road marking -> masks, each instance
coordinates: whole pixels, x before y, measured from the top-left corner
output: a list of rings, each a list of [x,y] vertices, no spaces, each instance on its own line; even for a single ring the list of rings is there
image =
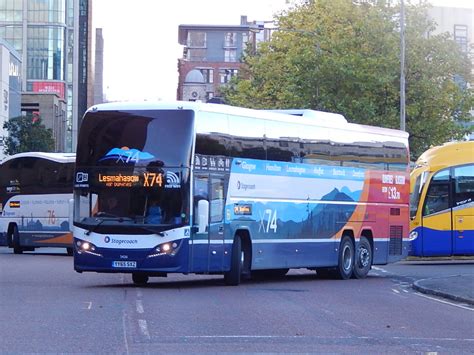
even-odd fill
[[[129,348],[127,336],[126,317],[126,315],[125,310],[122,315],[122,322],[123,332],[124,342],[126,354],[129,354]]]
[[[185,339],[301,339],[305,338],[320,339],[328,339],[341,340],[345,339],[349,340],[354,339],[365,340],[380,339],[376,337],[362,336],[323,336],[293,335],[295,336],[266,335],[185,335],[181,336],[165,336],[162,338],[174,339],[178,338]],[[457,342],[461,341],[470,342],[474,342],[474,338],[449,338],[427,337],[426,338],[420,337],[406,337],[395,336],[387,338],[389,339],[397,340],[420,341],[444,341]]]
[[[148,329],[146,320],[140,319],[139,318],[138,323],[140,330],[144,336],[145,336],[149,339],[150,339],[150,335]]]
[[[92,306],[92,302],[82,302],[85,304],[85,308],[84,306],[83,309],[88,310],[90,310]]]
[[[388,271],[382,268],[376,266],[372,266],[372,270],[373,269],[380,272],[385,273],[389,273]]]
[[[144,312],[144,310],[142,300],[136,300],[136,309],[139,314],[143,314]]]
[[[356,327],[356,325],[355,324],[348,321],[343,321],[343,323],[349,326]]]
[[[428,296],[417,292],[413,293],[418,296],[432,300],[438,302],[456,307],[464,309],[471,311],[474,311],[472,308],[458,304],[443,300],[433,297]]]
[[[393,292],[399,294],[400,294],[400,291],[396,290],[397,289],[392,289]]]

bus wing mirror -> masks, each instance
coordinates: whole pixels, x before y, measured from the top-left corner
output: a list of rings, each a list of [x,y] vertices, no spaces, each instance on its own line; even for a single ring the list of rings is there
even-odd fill
[[[69,230],[72,231],[73,229],[74,209],[74,199],[69,199],[68,204],[68,212]]]
[[[208,226],[209,210],[209,202],[203,199],[198,201],[198,232],[201,233],[205,233]]]

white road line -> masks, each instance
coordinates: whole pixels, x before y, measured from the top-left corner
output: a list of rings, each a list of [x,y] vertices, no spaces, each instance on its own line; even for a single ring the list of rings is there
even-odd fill
[[[129,348],[127,336],[127,333],[126,328],[127,330],[126,323],[126,312],[124,311],[122,315],[122,322],[123,332],[124,342],[126,353],[127,354],[129,354]]]
[[[139,318],[138,323],[140,330],[144,336],[145,336],[149,339],[150,339],[150,335],[148,329],[146,320],[140,319]]]
[[[136,309],[139,314],[143,314],[144,312],[144,310],[142,300],[136,300]]]
[[[92,302],[82,302],[85,304],[85,308],[84,306],[83,309],[88,310],[90,310],[92,307]]]
[[[142,298],[142,291],[138,288],[137,287],[136,292],[138,298]]]
[[[388,273],[388,271],[382,268],[376,266],[372,266],[372,269],[383,273]]]
[[[391,290],[395,293],[400,294],[400,292],[398,290],[394,289]]]
[[[464,309],[471,311],[474,311],[474,309],[473,309],[469,307],[443,300],[432,297],[416,292],[414,294],[421,297],[425,298],[441,303]]]
[[[199,339],[302,339],[306,338],[325,339],[334,339],[338,340],[349,339],[358,339],[362,340],[379,339],[375,337],[361,336],[350,337],[352,336],[318,336],[298,335],[290,336],[268,335],[183,335],[181,336],[164,336],[163,338],[175,339],[176,338]],[[427,338],[419,337],[406,337],[394,336],[389,339],[399,340],[418,341],[448,341],[455,342],[457,341],[474,342],[474,338],[441,338],[425,337]]]

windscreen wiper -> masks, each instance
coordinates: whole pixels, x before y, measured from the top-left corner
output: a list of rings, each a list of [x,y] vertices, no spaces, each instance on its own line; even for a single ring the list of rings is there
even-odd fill
[[[99,212],[94,216],[100,218],[100,221],[91,228],[84,234],[88,235],[92,234],[91,233],[96,231],[97,229],[103,222],[108,221],[117,221],[121,223],[125,221],[126,220],[133,220],[130,218],[126,218],[114,215],[109,213],[103,212]]]

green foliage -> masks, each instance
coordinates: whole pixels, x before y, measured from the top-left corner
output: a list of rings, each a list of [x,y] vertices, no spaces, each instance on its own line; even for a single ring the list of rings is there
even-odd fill
[[[4,153],[8,155],[12,155],[17,153],[33,151],[51,152],[54,151],[54,140],[52,130],[46,128],[41,122],[41,118],[33,119],[27,116],[23,116],[10,119],[4,123],[3,128],[9,132],[8,136],[4,137]]]
[[[243,57],[244,69],[223,91],[226,102],[234,105],[258,108],[308,108],[341,113],[351,122],[394,128],[400,128],[400,55],[399,8],[389,6],[387,1],[314,0],[299,4],[277,17],[280,30],[274,32],[271,41],[261,44],[255,53],[249,52]],[[422,152],[431,146],[462,137],[469,130],[460,123],[470,121],[469,109],[474,107],[473,91],[455,83],[454,77],[462,77],[465,82],[472,83],[471,66],[469,59],[446,34],[426,36],[435,25],[426,18],[426,5],[406,6],[406,126],[409,133],[412,158],[416,159]]]

